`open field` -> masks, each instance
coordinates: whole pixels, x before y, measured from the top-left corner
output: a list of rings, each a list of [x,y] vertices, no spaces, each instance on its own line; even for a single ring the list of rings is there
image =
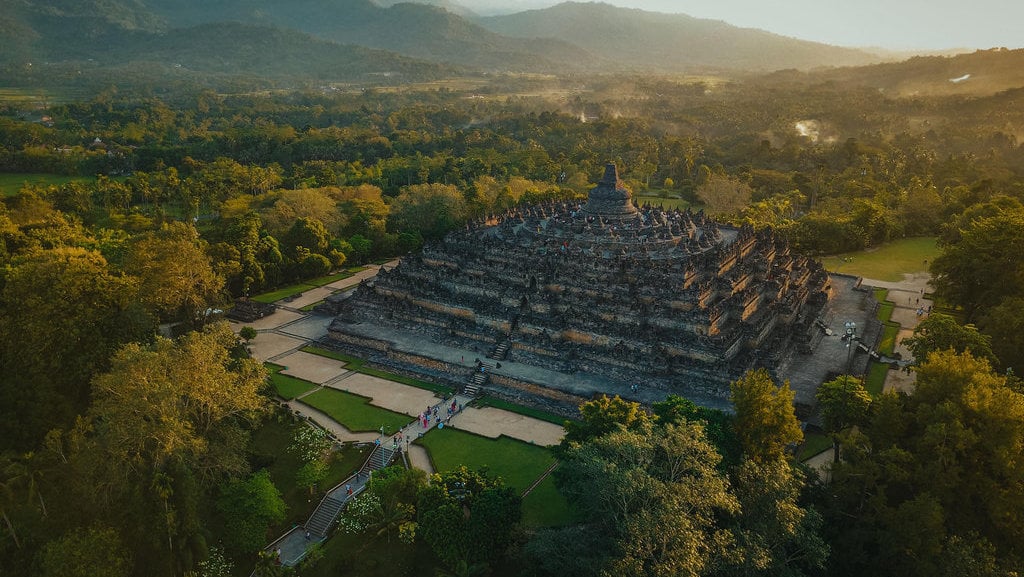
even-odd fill
[[[272,363],[264,363],[270,374],[270,382],[276,393],[285,400],[291,400],[317,387],[314,383],[279,373],[286,368]]]
[[[684,210],[692,205],[691,203],[683,199],[677,198],[666,198],[658,196],[643,195],[634,196],[635,202],[640,205],[647,203],[653,206],[660,206],[664,209],[675,209]]]
[[[24,185],[29,184],[42,186],[57,185],[78,181],[81,182],[92,182],[96,179],[91,176],[75,176],[59,175],[39,173],[0,173],[0,196],[15,196]]]
[[[826,257],[821,259],[827,271],[892,282],[903,281],[903,275],[919,272],[926,272],[930,263],[939,255],[935,237],[917,237],[892,242],[878,248]]]
[[[502,477],[508,485],[521,492],[528,488],[555,461],[551,450],[502,436],[496,439],[491,439],[452,428],[434,429],[416,442],[427,448],[436,471],[451,470],[463,465],[472,471],[486,468],[491,475]],[[536,488],[523,502],[524,521],[529,525],[553,526],[567,524],[570,520],[568,504],[554,486],[550,476]]]
[[[305,397],[300,401],[323,412],[348,429],[355,432],[379,431],[382,425],[386,435],[392,435],[414,419],[409,416],[371,405],[369,398],[333,389],[322,389]]]

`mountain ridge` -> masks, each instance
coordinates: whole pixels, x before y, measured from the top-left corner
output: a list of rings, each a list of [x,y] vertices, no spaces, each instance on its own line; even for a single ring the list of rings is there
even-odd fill
[[[807,69],[825,66],[861,65],[880,61],[879,56],[855,49],[838,47],[781,36],[757,29],[737,27],[718,20],[701,19],[683,14],[668,14],[614,6],[603,2],[570,2],[561,3],[549,8],[523,11],[515,14],[480,18],[478,22],[490,30],[506,35],[520,37],[547,37],[556,35],[602,58],[619,61],[634,67],[646,67],[668,72],[683,72],[696,67],[710,67],[764,72],[789,68]]]

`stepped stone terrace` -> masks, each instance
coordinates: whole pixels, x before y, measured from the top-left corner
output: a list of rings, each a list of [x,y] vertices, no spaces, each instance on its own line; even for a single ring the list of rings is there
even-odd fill
[[[848,354],[839,349],[827,353],[826,362],[808,362],[830,319],[827,307],[837,285],[817,261],[792,253],[786,242],[769,231],[726,227],[699,212],[636,207],[611,164],[585,203],[563,202],[515,209],[474,222],[401,261],[339,303],[338,314],[328,330],[334,344],[371,356],[378,362],[435,377],[467,376],[477,359],[491,355],[488,391],[556,409],[603,392],[629,397],[642,386],[642,401],[677,393],[709,406],[728,407],[728,383],[750,368],[767,367],[781,378],[797,377],[797,406],[813,404],[813,389],[828,372],[842,372]],[[838,285],[846,300],[844,315],[866,325],[872,308],[847,277]],[[818,367],[819,374],[800,376],[805,367]],[[779,375],[780,366],[794,373]]]

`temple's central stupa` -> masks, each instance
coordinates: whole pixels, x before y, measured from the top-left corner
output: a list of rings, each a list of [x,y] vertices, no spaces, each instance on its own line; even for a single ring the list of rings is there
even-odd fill
[[[701,213],[637,206],[610,164],[585,203],[565,202],[516,209],[475,222],[406,258],[340,303],[340,313],[330,327],[330,337],[341,346],[353,348],[395,367],[465,383],[477,358],[490,364],[488,385],[513,396],[520,394],[566,401],[600,392],[629,396],[635,383],[652,390],[683,394],[705,404],[721,406],[728,395],[728,383],[750,368],[764,366],[774,369],[785,353],[809,346],[815,323],[830,294],[830,277],[816,261],[790,253],[787,243],[768,231],[721,226]]]

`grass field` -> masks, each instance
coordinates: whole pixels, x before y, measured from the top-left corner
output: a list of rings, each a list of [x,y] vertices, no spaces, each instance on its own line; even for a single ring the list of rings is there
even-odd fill
[[[287,375],[279,374],[285,367],[271,363],[264,363],[270,374],[271,385],[279,396],[286,400],[291,400],[317,387],[317,385],[313,383]]]
[[[528,488],[555,460],[550,449],[530,444],[503,436],[493,439],[450,428],[432,430],[428,435],[416,441],[427,449],[436,470],[441,471],[451,470],[463,465],[472,470],[487,469],[490,474],[503,478],[506,484],[521,492]],[[571,519],[568,504],[553,484],[546,486],[550,478],[542,482],[523,502],[524,523],[534,526],[553,526],[567,524]]]
[[[288,297],[298,295],[306,291],[317,287],[313,284],[301,283],[287,286],[251,297],[255,301],[263,303],[273,303]]]
[[[359,272],[366,270],[366,267],[354,267],[329,275],[312,279],[266,292],[252,297],[252,300],[263,303],[272,303],[291,296],[298,295],[308,290],[324,286],[334,282],[348,278]]]
[[[887,299],[888,289],[875,289],[874,297],[880,304],[876,317],[884,326],[877,350],[880,354],[889,355],[893,353],[900,325],[890,320],[895,305]],[[864,383],[866,389],[872,397],[877,397],[882,393],[884,385],[890,366],[885,363],[880,363],[872,361],[869,364]]]
[[[854,275],[878,280],[895,282],[903,280],[903,274],[927,272],[929,265],[940,252],[936,245],[936,237],[919,237],[895,241],[875,249],[826,257],[821,259],[827,271]]]
[[[807,433],[797,455],[798,461],[802,462],[823,452],[832,448],[832,440],[826,435],[819,433]]]
[[[660,206],[664,209],[675,209],[684,210],[692,205],[689,202],[685,200],[677,198],[665,198],[658,196],[634,196],[635,202],[641,206],[646,203],[648,203],[653,206]]]
[[[383,424],[385,435],[392,435],[413,420],[413,417],[374,406],[369,404],[370,398],[332,389],[322,389],[305,397],[300,401],[323,412],[351,431],[356,432],[379,431]]]
[[[52,174],[34,173],[0,173],[0,196],[6,197],[16,195],[25,184],[31,184],[43,186],[58,185],[76,181],[85,182],[93,182],[95,177],[56,175]]]

